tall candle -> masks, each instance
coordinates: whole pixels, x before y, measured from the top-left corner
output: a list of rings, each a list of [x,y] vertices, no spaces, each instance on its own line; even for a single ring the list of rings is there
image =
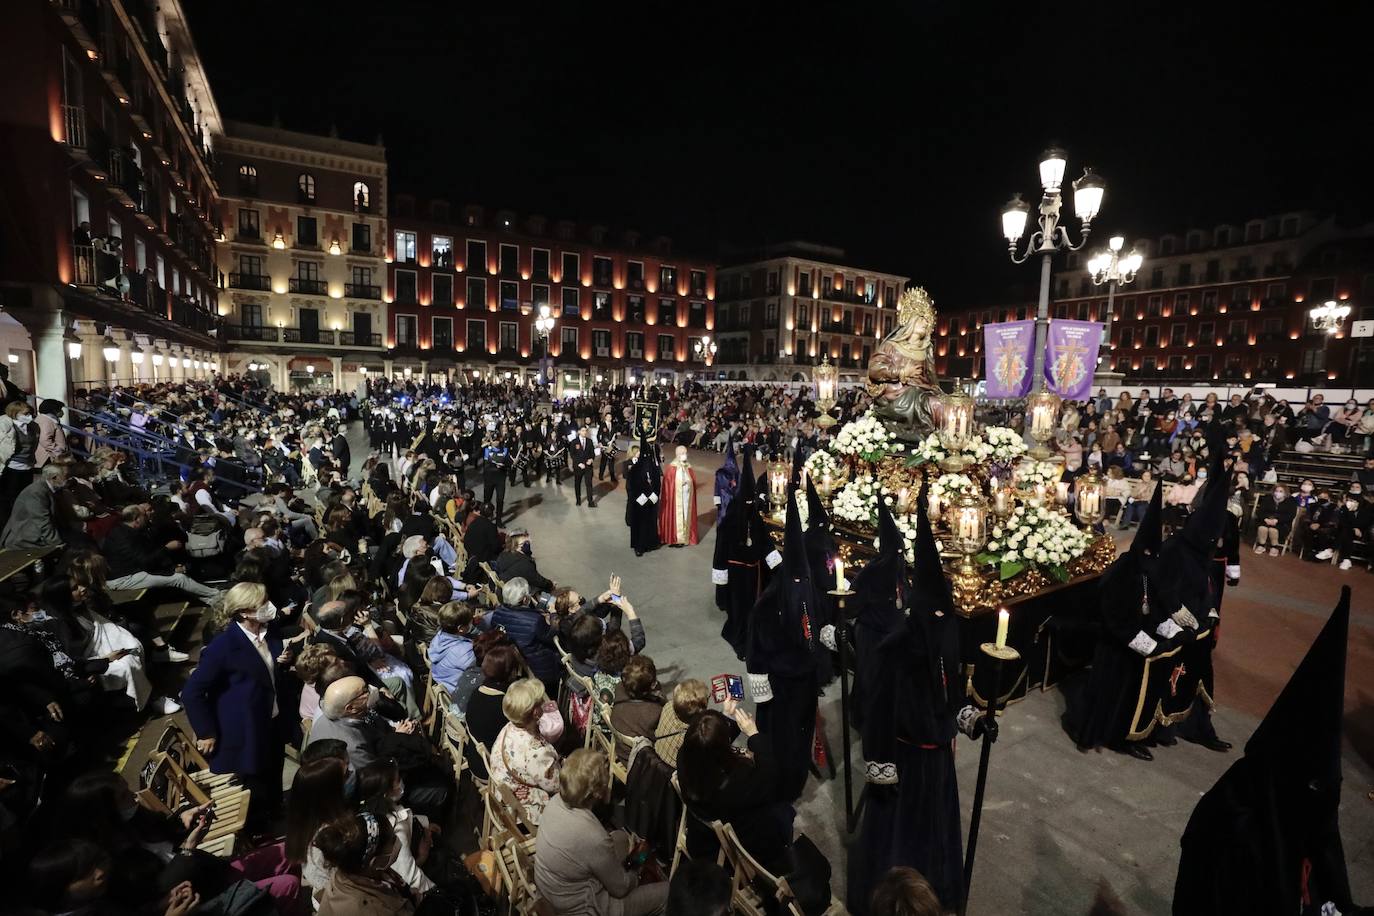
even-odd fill
[[[995,644],[999,648],[1005,648],[1009,624],[1009,611],[1004,608],[998,611],[998,621]]]
[[[1006,490],[998,488],[994,490],[993,494],[994,498],[994,510],[996,515],[1000,516],[1006,516],[1011,514],[1010,495]]]
[[[909,489],[904,487],[899,490],[897,502],[897,509],[899,513],[904,514],[908,511],[909,497]]]
[[[834,561],[834,566],[836,581],[836,589],[839,591],[845,591],[846,587],[844,575],[845,567],[843,559],[837,555]]]
[[[939,515],[940,507],[939,498],[935,492],[931,492],[928,498],[928,516],[933,526]]]
[[[1062,505],[1067,505],[1069,501],[1069,483],[1061,481],[1056,484],[1056,493],[1058,502]]]

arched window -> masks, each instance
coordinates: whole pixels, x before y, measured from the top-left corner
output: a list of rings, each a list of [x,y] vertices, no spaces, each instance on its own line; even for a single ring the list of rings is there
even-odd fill
[[[361,181],[356,181],[353,187],[353,194],[356,212],[370,212],[370,193],[368,185]]]
[[[302,172],[298,177],[298,194],[301,203],[313,203],[315,200],[315,179],[311,174]]]
[[[246,164],[240,166],[238,171],[239,179],[239,189],[242,196],[255,196],[258,188],[258,173],[256,167],[252,165]]]

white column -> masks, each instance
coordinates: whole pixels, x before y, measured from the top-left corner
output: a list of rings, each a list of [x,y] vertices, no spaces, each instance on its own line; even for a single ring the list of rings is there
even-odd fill
[[[392,381],[394,369],[394,361],[388,357],[383,360],[383,374],[388,383]]]
[[[333,378],[332,383],[334,391],[341,392],[345,390],[344,386],[342,357],[338,356],[332,356],[331,359]]]
[[[132,362],[131,349],[136,344],[125,339],[126,335],[122,332],[117,331],[110,334],[120,348],[120,355],[118,360],[114,365],[115,377],[123,384],[130,384],[135,378],[135,370]]]
[[[277,390],[284,393],[289,391],[289,369],[290,357],[285,355],[280,355],[276,357],[276,362],[278,373]]]
[[[35,363],[35,394],[39,401],[50,398],[70,403],[70,367],[64,337],[67,319],[61,307],[61,299],[50,287],[34,287],[35,296],[41,298],[51,298],[51,302],[41,303],[39,314],[44,319],[42,324],[28,328],[33,345],[33,352]]]

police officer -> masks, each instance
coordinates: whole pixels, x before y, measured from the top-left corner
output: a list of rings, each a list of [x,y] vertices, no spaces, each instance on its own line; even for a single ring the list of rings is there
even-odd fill
[[[507,475],[512,463],[508,446],[499,436],[493,433],[483,449],[483,501],[495,506],[498,525],[504,517],[504,501],[507,483]]]

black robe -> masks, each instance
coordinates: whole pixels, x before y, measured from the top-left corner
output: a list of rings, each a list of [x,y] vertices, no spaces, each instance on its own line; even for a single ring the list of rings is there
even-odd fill
[[[631,548],[639,552],[652,551],[661,546],[658,531],[658,497],[661,490],[661,472],[653,460],[640,457],[630,469],[626,482],[626,506],[625,521],[630,530]],[[641,496],[645,500],[640,504]]]
[[[712,572],[716,604],[726,615],[721,634],[742,661],[747,654],[748,624],[750,614],[768,583],[771,570],[781,559],[756,506],[741,498],[732,499],[716,530]]]
[[[816,721],[818,689],[815,655],[820,628],[812,623],[818,602],[809,578],[796,578],[780,568],[749,616],[746,661],[751,698],[756,702],[756,718],[760,733],[768,739],[777,762],[779,779],[779,798],[791,802],[800,797],[810,770]]]
[[[862,603],[855,623],[856,679],[851,704],[862,739],[865,777],[863,814],[858,838],[849,855],[848,908],[854,914],[867,913],[871,891],[892,866],[911,866],[925,875],[946,910],[957,910],[963,894],[961,820],[954,755],[956,716],[963,703],[957,621],[948,611],[940,618],[925,608],[912,608],[908,617],[900,607],[906,596],[873,595],[858,578],[855,587]]]

